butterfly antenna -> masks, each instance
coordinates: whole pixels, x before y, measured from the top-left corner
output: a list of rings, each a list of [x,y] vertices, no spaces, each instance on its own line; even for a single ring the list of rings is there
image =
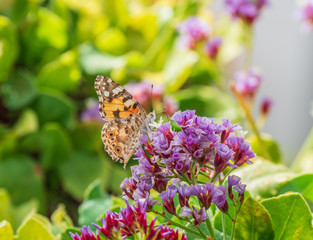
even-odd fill
[[[153,103],[152,99],[153,85],[154,84],[151,84],[150,93],[150,112],[154,111],[153,110],[153,108],[152,103]]]

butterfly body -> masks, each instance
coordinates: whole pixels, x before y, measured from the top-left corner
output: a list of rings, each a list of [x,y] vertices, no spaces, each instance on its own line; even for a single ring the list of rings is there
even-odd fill
[[[155,120],[155,116],[154,112],[147,114],[141,105],[134,99],[132,95],[121,86],[106,76],[98,75],[95,81],[95,89],[99,98],[99,111],[105,122],[103,127],[101,136],[105,147],[105,149],[114,161],[119,161],[124,162],[124,167],[126,165],[132,155],[137,152],[140,146],[139,138],[150,130],[149,124]]]

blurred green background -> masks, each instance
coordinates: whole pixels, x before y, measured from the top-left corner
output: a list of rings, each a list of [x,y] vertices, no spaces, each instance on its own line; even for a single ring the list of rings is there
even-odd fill
[[[94,79],[97,74],[107,75],[122,85],[132,82],[148,81],[158,86],[162,86],[162,97],[158,99],[151,99],[152,107],[161,112],[166,105],[163,100],[167,97],[171,97],[181,110],[196,109],[198,115],[218,118],[229,118],[236,122],[241,121],[243,115],[229,90],[224,76],[228,66],[239,55],[250,41],[251,35],[240,22],[234,23],[226,13],[216,20],[208,7],[210,1],[203,1],[104,0],[77,1],[73,0],[2,0],[0,6],[0,186],[0,200],[15,208],[0,207],[3,216],[12,216],[13,226],[18,226],[23,216],[35,206],[39,212],[49,216],[61,202],[65,204],[67,210],[72,218],[77,222],[77,209],[84,197],[84,193],[89,185],[97,179],[107,194],[120,195],[120,182],[130,174],[129,166],[125,171],[120,163],[114,163],[104,150],[100,134],[103,122],[96,118],[83,119],[81,115],[98,101],[94,88]],[[212,34],[223,38],[223,44],[216,59],[210,59],[199,51],[188,51],[177,47],[178,32],[177,27],[180,22],[193,15],[202,16],[210,26]],[[15,215],[7,209],[14,209]]]

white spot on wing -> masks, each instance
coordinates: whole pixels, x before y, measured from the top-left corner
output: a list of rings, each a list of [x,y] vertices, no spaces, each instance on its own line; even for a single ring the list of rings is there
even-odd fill
[[[104,95],[107,97],[109,97],[109,92],[108,91],[104,91]]]
[[[131,105],[133,102],[130,98],[129,100],[128,100],[124,103],[127,107]]]

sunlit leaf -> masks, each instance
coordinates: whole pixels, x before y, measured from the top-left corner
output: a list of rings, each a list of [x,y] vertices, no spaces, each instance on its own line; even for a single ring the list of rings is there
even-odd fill
[[[312,239],[313,234],[312,223],[312,215],[307,204],[303,198],[300,194],[286,194],[280,196],[262,201],[262,205],[268,210],[271,215],[274,229],[275,231],[275,240],[292,239]]]
[[[1,221],[3,222],[0,222],[0,240],[13,240],[14,238],[14,233],[12,228],[9,222],[5,221]]]
[[[62,54],[57,60],[50,62],[43,67],[40,71],[36,82],[38,87],[43,89],[50,88],[59,90],[63,92],[67,92],[72,90],[78,87],[79,81],[81,77],[80,70],[78,64],[78,56],[76,52],[72,51],[67,52]]]
[[[250,197],[245,200],[238,214],[235,227],[234,239],[241,239],[258,240],[256,239],[272,240],[274,237],[274,232],[270,214],[269,213],[264,206],[257,201]]]
[[[13,25],[10,20],[6,17],[4,16],[0,16],[0,82],[2,82],[6,80],[17,56],[18,50],[17,38],[15,29]]]
[[[242,167],[234,171],[234,174],[239,176],[244,184],[247,184],[247,189],[254,198],[266,198],[274,196],[278,194],[278,190],[284,185],[291,179],[296,175],[285,166],[280,164],[275,164],[271,162],[264,160],[259,159],[255,159],[253,164]]]

